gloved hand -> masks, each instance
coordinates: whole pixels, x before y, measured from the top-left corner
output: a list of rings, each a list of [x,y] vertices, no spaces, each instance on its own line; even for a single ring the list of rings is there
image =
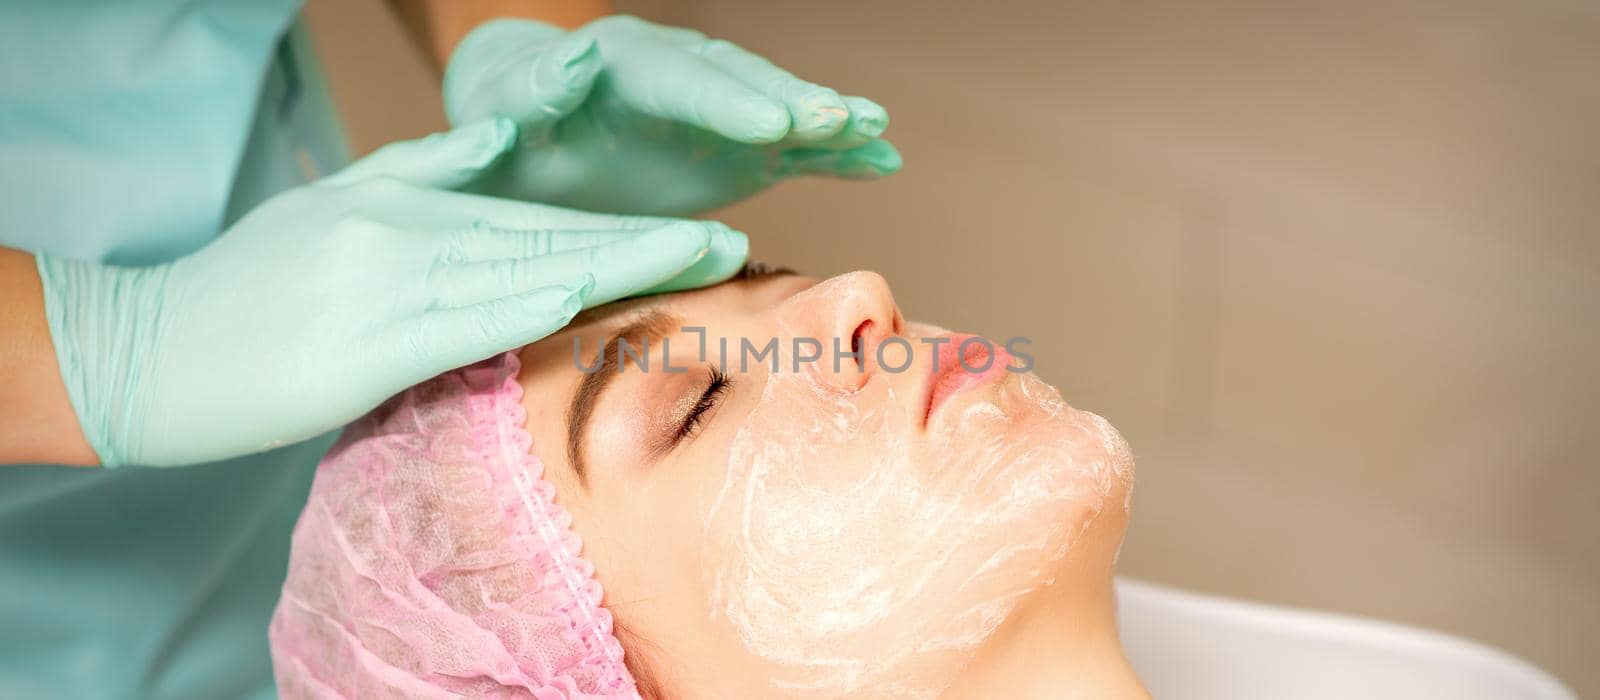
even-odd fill
[[[521,144],[475,191],[592,210],[680,216],[729,204],[794,174],[819,174],[850,178],[876,178],[898,171],[902,161],[893,146],[879,137],[889,122],[884,109],[861,97],[840,97],[835,91],[802,80],[735,45],[690,30],[658,26],[631,16],[603,17],[571,33],[537,21],[507,19],[485,23],[465,38],[454,52],[443,81],[446,111],[455,124],[495,115],[513,118],[521,128]]]
[[[496,120],[421,140],[393,144],[323,181],[288,191],[258,206],[207,247],[170,263],[137,269],[38,256],[52,337],[68,391],[86,436],[105,466],[189,464],[247,454],[309,438],[343,425],[399,391],[437,374],[538,339],[563,327],[581,309],[640,292],[697,286],[728,278],[743,264],[746,237],[718,224],[609,216],[443,191],[469,181],[503,155],[515,139],[515,124]]]

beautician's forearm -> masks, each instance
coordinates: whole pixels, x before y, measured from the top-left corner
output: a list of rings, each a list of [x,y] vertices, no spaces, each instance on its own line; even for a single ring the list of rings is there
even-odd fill
[[[489,20],[502,17],[519,17],[535,19],[559,26],[573,28],[612,12],[611,0],[388,0],[417,42],[426,48],[437,69],[443,71],[455,47],[472,29]]]
[[[40,463],[94,466],[99,461],[82,433],[59,370],[45,314],[42,288],[34,256],[22,251],[0,247],[0,465]]]

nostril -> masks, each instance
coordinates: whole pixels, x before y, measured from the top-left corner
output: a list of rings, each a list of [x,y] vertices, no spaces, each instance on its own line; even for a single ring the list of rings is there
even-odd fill
[[[865,371],[865,355],[864,348],[866,335],[871,329],[873,323],[870,319],[864,321],[856,327],[852,334],[851,341],[851,350],[858,367],[858,371]]]

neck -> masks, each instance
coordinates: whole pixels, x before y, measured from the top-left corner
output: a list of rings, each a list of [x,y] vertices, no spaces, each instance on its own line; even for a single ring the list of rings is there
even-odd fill
[[[951,687],[941,696],[941,700],[999,697],[1026,699],[1104,698],[1149,700],[1150,695],[1140,682],[1123,653],[1117,633],[1111,566],[1121,537],[1095,537],[1095,530],[1105,525],[1120,528],[1121,523],[1095,523],[1069,557],[1056,584],[1042,589],[1023,601]],[[1103,514],[1113,520],[1126,517],[1119,514]]]

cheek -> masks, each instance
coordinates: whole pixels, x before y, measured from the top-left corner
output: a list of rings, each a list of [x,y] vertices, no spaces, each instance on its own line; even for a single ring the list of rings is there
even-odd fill
[[[820,391],[800,374],[775,375],[731,446],[723,478],[701,494],[711,618],[736,634],[747,652],[769,665],[774,686],[792,695],[838,695],[869,687],[894,689],[906,696],[931,696],[1010,612],[1018,598],[1045,584],[1071,543],[1126,479],[1130,465],[1122,439],[1097,417],[1068,408],[1051,389],[1029,376],[1012,377],[989,398],[966,405],[958,429],[927,437],[892,415],[904,402],[893,396],[840,398]]]
[[[574,527],[584,539],[584,554],[596,567],[596,577],[605,589],[605,602],[624,631],[618,635],[626,652],[646,658],[672,685],[707,689],[736,687],[755,681],[754,663],[734,664],[730,662],[748,658],[737,639],[711,623],[704,577],[708,552],[701,546],[704,520],[696,507],[696,496],[708,474],[721,474],[724,443],[661,462],[657,472],[647,477],[592,490],[580,511],[574,511]]]

